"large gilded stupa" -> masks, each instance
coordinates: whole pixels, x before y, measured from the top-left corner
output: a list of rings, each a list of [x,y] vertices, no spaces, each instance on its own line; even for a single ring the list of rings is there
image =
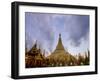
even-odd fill
[[[54,53],[53,51],[50,56],[46,57],[49,59],[51,65],[54,66],[64,66],[71,65],[75,65],[75,63],[76,59],[67,51],[65,50],[62,42],[61,35],[60,33],[59,36],[58,43],[55,50],[54,49]]]

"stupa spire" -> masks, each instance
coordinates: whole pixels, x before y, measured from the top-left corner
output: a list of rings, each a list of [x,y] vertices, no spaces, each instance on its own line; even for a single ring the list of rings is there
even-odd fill
[[[61,34],[59,34],[59,38],[61,38]]]
[[[63,44],[62,43],[61,34],[59,34],[58,44],[57,45],[56,50],[64,50]]]

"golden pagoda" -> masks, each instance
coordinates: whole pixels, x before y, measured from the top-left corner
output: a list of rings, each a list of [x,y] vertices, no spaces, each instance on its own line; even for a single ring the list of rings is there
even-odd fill
[[[61,39],[61,34],[59,34],[59,38],[58,43],[56,47],[56,48],[52,54],[51,52],[51,55],[46,58],[48,58],[51,65],[52,66],[65,66],[74,64],[75,59],[76,60],[69,52],[65,50]]]
[[[65,54],[66,52],[63,46],[61,38],[61,34],[59,34],[59,38],[58,43],[56,47],[56,48],[52,54],[56,54],[60,53]]]

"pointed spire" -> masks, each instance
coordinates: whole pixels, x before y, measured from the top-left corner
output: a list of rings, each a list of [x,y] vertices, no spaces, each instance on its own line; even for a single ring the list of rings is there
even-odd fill
[[[57,43],[56,50],[64,50],[63,44],[62,43],[61,34],[59,34],[58,45]]]
[[[35,48],[37,48],[37,39],[34,45]]]
[[[61,38],[61,34],[59,34],[59,38]]]
[[[45,55],[45,49],[43,55],[44,57]]]
[[[37,49],[39,49],[39,53],[41,53],[41,46],[39,44],[39,48]]]

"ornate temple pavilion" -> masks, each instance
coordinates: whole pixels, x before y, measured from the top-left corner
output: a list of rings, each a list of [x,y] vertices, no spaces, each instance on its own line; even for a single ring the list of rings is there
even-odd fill
[[[46,66],[45,62],[46,62],[45,56],[41,53],[41,49],[39,48],[37,48],[37,41],[30,50],[26,53],[25,58],[26,68],[40,67],[42,67]]]

